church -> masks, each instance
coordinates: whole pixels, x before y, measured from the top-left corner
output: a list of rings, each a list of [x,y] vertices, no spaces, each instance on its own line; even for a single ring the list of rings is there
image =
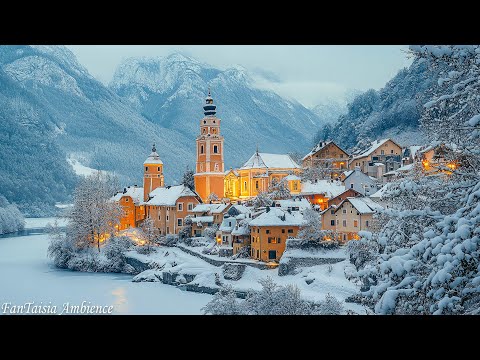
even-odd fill
[[[221,126],[221,120],[216,115],[216,107],[209,91],[204,108],[204,117],[200,121],[200,134],[196,140],[196,155],[195,192],[206,202],[227,199],[234,201],[252,198],[263,192],[267,191],[272,184],[285,180],[289,189],[292,194],[299,194],[301,190],[300,177],[301,167],[289,155],[262,153],[257,150],[240,168],[224,171],[224,137],[220,134]]]

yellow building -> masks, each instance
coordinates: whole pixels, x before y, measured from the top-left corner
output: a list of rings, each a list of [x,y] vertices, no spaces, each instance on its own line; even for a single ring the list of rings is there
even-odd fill
[[[204,118],[200,120],[200,134],[196,140],[196,151],[197,155],[196,162],[196,173],[194,174],[195,184],[195,190],[204,202],[210,201],[209,197],[214,194],[219,199],[223,198],[224,190],[224,157],[223,152],[224,138],[220,134],[220,126],[221,120],[216,117],[216,106],[214,103],[209,91],[204,108]]]
[[[298,176],[301,171],[300,167],[289,155],[283,154],[278,154],[260,153],[257,151],[240,169],[232,169],[225,174],[224,181],[224,196],[231,200],[246,199],[257,196],[259,193],[267,191],[272,183],[285,180],[289,189],[292,194],[299,194],[301,190],[300,178]]]

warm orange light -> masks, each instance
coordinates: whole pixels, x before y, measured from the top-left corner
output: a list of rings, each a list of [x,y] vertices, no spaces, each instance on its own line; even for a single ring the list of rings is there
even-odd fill
[[[422,164],[424,168],[428,168],[429,164],[428,160],[424,160],[423,159]]]
[[[217,244],[221,244],[221,238],[218,237],[216,240],[217,242]]]
[[[450,163],[446,165],[451,169],[454,170],[456,169],[456,164],[454,163]]]
[[[359,234],[354,234],[353,237],[353,239],[358,240],[361,238],[357,235]]]

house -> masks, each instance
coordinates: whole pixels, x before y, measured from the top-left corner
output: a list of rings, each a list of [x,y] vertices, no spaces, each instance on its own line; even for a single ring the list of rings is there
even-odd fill
[[[304,168],[313,167],[318,167],[330,169],[332,178],[337,178],[343,169],[347,169],[349,156],[347,152],[340,147],[333,141],[320,141],[308,154],[303,157],[302,161],[302,165]]]
[[[247,222],[252,219],[250,209],[242,205],[232,205],[229,209],[224,215],[223,220],[218,229],[216,234],[217,241],[221,248],[220,254],[224,256],[228,256],[234,254],[233,249],[233,231],[237,228],[238,230],[237,224],[243,220],[247,220]]]
[[[292,194],[298,194],[300,191],[300,178],[297,178],[301,171],[301,167],[287,154],[279,154],[261,153],[257,151],[238,169],[232,169],[225,174],[224,183],[224,187],[225,191],[224,196],[232,201],[240,199],[248,199],[256,196],[260,193],[268,191],[269,187],[274,183],[278,183],[283,180],[285,180],[289,189]]]
[[[296,197],[298,198],[283,200],[274,200],[273,205],[271,206],[275,207],[283,209],[281,210],[299,211],[303,211],[306,209],[310,209],[312,206],[308,200],[304,198],[300,198]]]
[[[414,145],[413,146],[409,146],[403,149],[402,158],[402,166],[413,164],[416,160],[416,152],[422,148],[422,146]]]
[[[411,163],[401,167],[396,170],[388,172],[383,175],[385,179],[384,183],[389,182],[390,182],[395,179],[402,177],[414,170],[415,164],[416,163]]]
[[[358,197],[363,196],[361,193],[356,190],[352,188],[348,188],[343,192],[336,196],[328,200],[328,207],[332,206],[333,205],[337,206],[339,204],[345,199],[348,197]]]
[[[121,206],[124,212],[119,225],[118,230],[124,230],[130,228],[136,228],[139,222],[143,221],[145,215],[144,212],[144,206],[139,204],[143,201],[142,200],[144,195],[144,189],[136,186],[129,186],[122,191],[113,196],[111,200],[118,202]]]
[[[377,191],[377,181],[373,178],[367,175],[360,170],[360,167],[357,166],[343,181],[345,189],[353,189],[362,194],[363,195],[368,196],[373,193]]]
[[[382,181],[384,173],[395,170],[401,167],[402,153],[403,155],[402,147],[391,139],[383,139],[381,140],[377,140],[371,143],[367,150],[363,151],[363,152],[352,157],[349,163],[349,168],[352,170],[359,166],[361,171],[369,176],[372,176]]]
[[[350,198],[351,197],[345,199],[337,206],[333,205],[322,212],[322,229],[333,231],[337,240],[343,243],[353,239],[358,239],[358,232],[362,230],[370,230],[372,225],[373,215],[382,208],[379,204],[367,197],[358,197]]]
[[[192,213],[193,217],[191,218],[192,222],[192,234],[197,237],[202,235],[203,230],[207,227],[216,226],[220,226],[223,220],[224,215],[233,204],[217,203],[212,204],[199,204],[193,208]]]
[[[458,156],[456,154],[457,150],[455,145],[440,144],[435,146],[427,146],[417,151],[416,156],[417,161],[421,162],[423,169],[426,173],[434,173],[440,171],[446,172],[448,173],[457,168],[460,164],[458,160],[456,160]]]
[[[279,208],[271,207],[267,207],[265,212],[250,222],[251,248],[251,257],[254,259],[267,262],[272,261],[279,261],[285,249],[286,240],[291,237],[296,237],[300,228],[304,224],[303,215],[298,211],[286,211]]]
[[[183,228],[185,216],[193,216],[193,211],[194,207],[201,203],[201,198],[191,189],[184,185],[174,186],[158,187],[149,194],[149,200],[140,204],[145,205],[145,213],[146,217],[150,217],[154,222],[154,226],[159,229],[160,235],[177,234]]]
[[[250,231],[250,223],[252,219],[251,217],[246,217],[242,220],[237,220],[236,224],[234,228],[231,233],[232,237],[233,253],[234,255],[238,253],[242,247],[250,246],[251,242]]]
[[[301,193],[299,195],[303,197],[309,201],[313,205],[318,205],[322,211],[327,207],[328,201],[329,199],[334,197],[345,191],[345,186],[340,182],[336,180],[319,180],[315,181],[306,181],[302,183]]]

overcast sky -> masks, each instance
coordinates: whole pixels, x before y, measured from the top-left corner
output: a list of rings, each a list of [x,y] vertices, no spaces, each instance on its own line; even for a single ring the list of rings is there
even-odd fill
[[[257,45],[253,46],[199,45],[192,46],[130,45],[73,45],[69,47],[75,54],[80,62],[98,79],[106,84],[110,81],[117,66],[123,59],[134,56],[164,56],[177,51],[222,69],[235,65],[240,65],[253,72],[267,74],[269,79],[258,83],[259,86],[273,89],[283,96],[295,99],[308,107],[333,99],[340,100],[344,98],[346,92],[353,89],[364,90],[371,88],[379,89],[401,69],[411,63],[404,52],[406,46],[377,45],[331,46],[320,45],[312,46],[263,46]]]

